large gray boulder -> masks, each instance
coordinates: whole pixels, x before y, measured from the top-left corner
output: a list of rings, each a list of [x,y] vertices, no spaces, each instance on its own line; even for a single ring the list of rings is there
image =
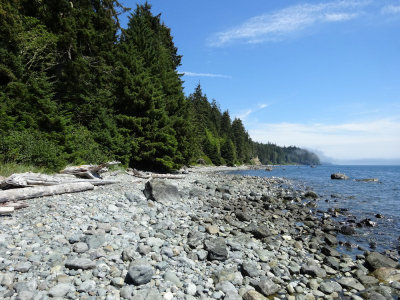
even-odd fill
[[[376,270],[383,267],[390,268],[398,268],[399,264],[395,261],[386,256],[383,255],[377,252],[371,252],[366,258],[366,264],[368,268],[372,270]]]
[[[205,247],[208,251],[208,259],[210,260],[214,260],[225,261],[228,257],[228,250],[226,244],[225,239],[221,238],[217,238],[213,239],[207,240],[205,242]]]
[[[150,282],[154,273],[153,267],[145,260],[141,259],[139,259],[132,262],[131,263],[129,267],[126,280],[128,283],[132,283],[135,285],[142,285],[147,283]]]
[[[269,278],[265,276],[261,276],[260,280],[256,286],[255,286],[257,290],[261,293],[266,296],[268,296],[272,295],[276,293],[280,290],[280,287],[276,284]]]
[[[144,191],[143,191],[148,200],[149,199],[165,204],[170,204],[179,201],[180,197],[179,192],[176,186],[169,183],[162,179],[152,179],[146,183]]]

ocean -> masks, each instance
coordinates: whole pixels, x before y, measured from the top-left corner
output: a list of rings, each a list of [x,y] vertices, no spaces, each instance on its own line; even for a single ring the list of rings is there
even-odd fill
[[[363,252],[359,247],[372,251],[400,251],[400,166],[379,166],[321,165],[314,168],[307,166],[276,166],[272,171],[260,170],[241,170],[232,173],[244,175],[267,177],[283,177],[291,180],[298,189],[311,189],[319,195],[318,205],[316,209],[320,216],[329,209],[341,210],[341,214],[334,219],[339,222],[347,223],[355,221],[357,223],[368,218],[375,226],[356,227],[356,234],[350,236],[339,234],[337,238],[347,244],[341,247],[343,252],[353,256]],[[329,176],[333,173],[343,173],[349,176],[349,180],[332,180]],[[356,181],[356,179],[365,179],[368,178],[377,178],[379,182],[370,182]]]

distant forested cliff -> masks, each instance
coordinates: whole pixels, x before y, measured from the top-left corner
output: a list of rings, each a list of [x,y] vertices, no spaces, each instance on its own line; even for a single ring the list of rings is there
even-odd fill
[[[57,169],[67,164],[94,163],[115,159],[134,167],[143,169],[174,170],[185,164],[196,163],[200,159],[207,163],[232,165],[250,162],[252,157],[258,156],[263,163],[286,163],[319,164],[318,157],[308,151],[293,147],[282,148],[272,144],[255,143],[250,138],[240,119],[231,120],[228,111],[222,112],[215,101],[209,102],[199,85],[189,97],[184,96],[181,75],[177,70],[181,62],[181,56],[174,44],[170,29],[160,21],[160,15],[152,15],[150,4],[138,5],[130,15],[127,28],[120,28],[118,16],[128,10],[115,0],[44,0],[40,1],[22,0],[0,0],[0,164],[14,162]]]

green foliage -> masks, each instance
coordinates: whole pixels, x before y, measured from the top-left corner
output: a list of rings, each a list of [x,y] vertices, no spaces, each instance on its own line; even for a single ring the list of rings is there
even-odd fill
[[[109,160],[120,160],[123,164],[138,168],[169,171],[202,158],[208,163],[216,165],[225,164],[247,163],[257,154],[263,162],[286,163],[315,163],[318,159],[310,152],[293,147],[281,148],[271,144],[264,145],[252,142],[240,119],[231,120],[228,110],[223,113],[214,99],[211,104],[199,85],[189,97],[184,97],[181,76],[177,70],[182,58],[174,44],[170,28],[161,22],[160,15],[153,15],[150,4],[138,5],[130,16],[127,28],[119,28],[118,12],[125,10],[117,0],[39,0],[0,0],[0,165],[34,165],[55,171],[66,164],[98,163]]]
[[[45,167],[51,170],[55,170],[65,165],[64,156],[59,146],[48,138],[46,135],[36,131],[28,130],[30,131],[11,131],[7,136],[3,135],[0,138],[0,162],[4,164],[11,163],[34,165],[40,167]]]

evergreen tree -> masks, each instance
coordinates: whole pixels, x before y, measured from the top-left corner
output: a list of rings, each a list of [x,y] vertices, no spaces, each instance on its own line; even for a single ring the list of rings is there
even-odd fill
[[[118,96],[117,109],[121,126],[126,129],[126,133],[132,140],[132,151],[130,163],[135,166],[143,168],[154,168],[167,170],[174,169],[189,161],[191,157],[190,148],[190,127],[187,118],[189,114],[188,105],[184,97],[180,77],[176,69],[180,62],[180,58],[170,36],[170,30],[160,20],[160,16],[153,16],[151,12],[151,6],[147,2],[143,5],[138,5],[135,11],[130,17],[128,28],[124,30],[119,48],[119,57]]]

